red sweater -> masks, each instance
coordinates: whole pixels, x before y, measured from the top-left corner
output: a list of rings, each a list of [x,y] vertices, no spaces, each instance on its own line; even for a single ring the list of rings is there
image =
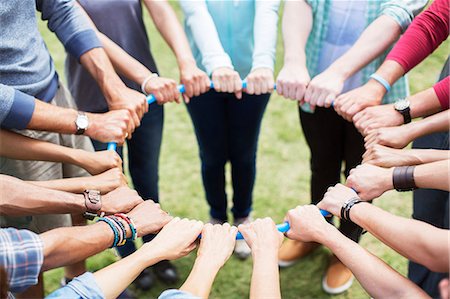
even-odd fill
[[[450,19],[450,0],[435,0],[428,9],[415,18],[409,27],[388,55],[386,60],[393,60],[397,62],[402,66],[406,73],[418,64],[434,51],[442,42],[446,40],[449,35]],[[448,77],[434,85],[434,89],[439,98],[440,103],[444,109],[448,109],[449,105],[449,79]]]

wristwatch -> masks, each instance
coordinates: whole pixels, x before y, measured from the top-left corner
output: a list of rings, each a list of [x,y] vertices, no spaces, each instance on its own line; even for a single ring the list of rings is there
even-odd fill
[[[83,213],[83,216],[85,219],[92,220],[97,216],[99,211],[100,211],[102,206],[101,199],[100,191],[96,190],[85,190],[83,193],[85,200],[86,212]]]
[[[403,116],[404,120],[404,124],[410,123],[411,121],[410,108],[410,104],[409,100],[405,99],[401,99],[397,101],[396,101],[394,105],[395,110],[401,114]]]
[[[79,113],[75,121],[76,127],[77,130],[75,134],[78,135],[82,135],[88,127],[89,125],[89,121],[87,115],[83,112],[79,112]]]

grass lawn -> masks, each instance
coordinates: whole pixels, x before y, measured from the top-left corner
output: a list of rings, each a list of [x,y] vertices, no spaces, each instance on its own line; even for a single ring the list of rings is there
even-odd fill
[[[258,174],[254,194],[254,218],[269,216],[279,223],[289,208],[309,202],[309,151],[299,124],[297,105],[274,94],[269,103],[262,126],[258,157]],[[174,215],[208,221],[208,210],[202,187],[197,145],[192,126],[184,105],[167,104],[165,108],[165,125],[160,167],[160,196],[163,208]],[[293,267],[281,270],[281,283],[283,298],[325,298],[330,297],[321,290],[321,277],[327,265],[328,249],[322,248]],[[232,257],[218,275],[211,294],[211,298],[248,298],[252,264],[251,259],[242,262]],[[435,82],[448,53],[449,41],[419,66],[411,72],[410,81],[412,94],[429,87]],[[155,29],[146,12],[145,21],[151,41],[152,50],[162,76],[178,78],[178,72],[175,60],[169,49]],[[367,233],[362,239],[361,244],[370,251],[381,258],[402,274],[407,273],[407,260]],[[412,206],[410,193],[402,194],[390,191],[374,203],[395,214],[410,218]],[[159,283],[148,293],[139,293],[139,298],[155,298],[165,289],[178,287],[187,276],[195,258],[195,252],[176,262],[181,278],[180,284],[166,286]],[[43,22],[38,23],[54,59],[59,73],[63,77],[64,50]],[[88,259],[88,270],[95,271],[118,259],[112,250],[107,250]],[[56,289],[63,274],[62,269],[57,269],[45,273],[46,291],[50,292]],[[370,298],[356,281],[349,291],[334,298]],[[283,51],[281,37],[279,34],[276,68],[278,72],[283,63]],[[171,2],[182,19],[177,2]],[[228,194],[232,194],[231,186],[228,186]]]

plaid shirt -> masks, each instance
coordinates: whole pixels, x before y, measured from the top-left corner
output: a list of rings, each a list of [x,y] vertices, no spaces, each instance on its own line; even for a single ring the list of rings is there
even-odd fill
[[[311,77],[312,78],[318,75],[318,68],[320,53],[327,34],[329,20],[333,17],[330,13],[331,0],[306,0],[312,9],[313,15],[313,25],[306,47],[307,67]],[[402,31],[406,30],[414,18],[423,8],[426,4],[428,0],[367,0],[366,21],[366,27],[370,25],[373,21],[382,15],[386,15],[392,17],[401,27]],[[409,95],[408,81],[405,75],[393,85],[391,91],[383,98],[383,103],[391,103],[400,98],[403,98]],[[371,74],[374,73],[383,62],[390,50],[390,48],[375,59],[362,70],[362,78],[363,82],[367,82]],[[309,111],[308,107],[302,107],[304,110]]]
[[[28,230],[19,230],[12,228],[7,228],[5,229],[0,229],[0,266],[4,268],[7,274],[9,287],[12,292],[21,292],[30,286],[37,284],[39,275],[43,261],[43,243],[38,235]]]

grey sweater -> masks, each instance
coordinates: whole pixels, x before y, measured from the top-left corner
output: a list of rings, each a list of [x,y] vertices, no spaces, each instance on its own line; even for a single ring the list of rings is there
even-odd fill
[[[42,13],[42,19],[48,21],[48,28],[55,33],[66,49],[70,54],[78,58],[92,48],[101,47],[101,44],[85,18],[73,5],[73,0],[1,0],[0,5],[0,122],[1,127],[22,129],[26,127],[30,120],[34,110],[34,98],[36,97],[49,102],[55,94],[58,87],[58,81],[54,65],[52,60],[37,26],[36,9]]]

